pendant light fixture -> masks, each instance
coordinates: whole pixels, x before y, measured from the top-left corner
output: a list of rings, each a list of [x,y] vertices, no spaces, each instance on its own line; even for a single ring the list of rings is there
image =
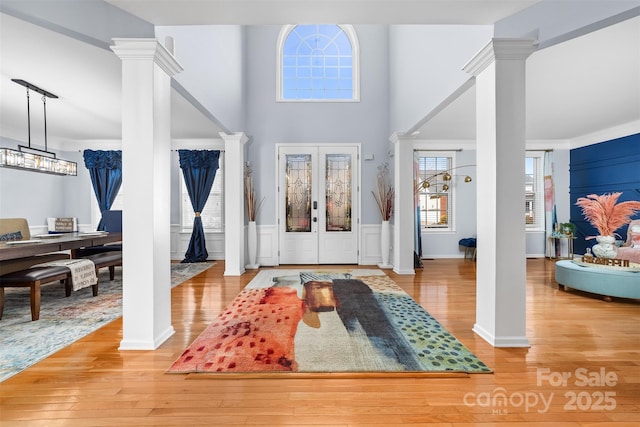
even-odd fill
[[[18,145],[18,150],[7,148],[0,148],[0,167],[19,169],[58,175],[77,175],[77,163],[68,160],[58,159],[55,153],[47,150],[47,132],[46,109],[46,98],[58,99],[57,96],[30,83],[24,80],[18,79],[11,79],[16,83],[26,87],[27,102],[28,146]],[[30,112],[30,90],[38,93],[42,95],[44,118],[44,150],[31,147]]]

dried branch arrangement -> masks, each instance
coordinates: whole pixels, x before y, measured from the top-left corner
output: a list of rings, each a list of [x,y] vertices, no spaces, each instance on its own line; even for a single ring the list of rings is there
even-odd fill
[[[616,230],[631,221],[631,217],[638,211],[640,211],[640,201],[629,201],[616,203],[622,192],[617,192],[609,194],[599,195],[592,194],[585,197],[578,198],[576,204],[582,208],[583,215],[602,236],[608,236],[613,235]]]
[[[388,163],[384,163],[378,166],[377,183],[377,193],[372,191],[372,193],[377,203],[383,221],[389,221],[393,213],[393,206],[394,192],[393,188],[388,181]]]
[[[257,201],[253,181],[252,174],[252,170],[247,162],[244,169],[244,185],[245,199],[247,207],[247,211],[248,219],[251,222],[255,221],[258,212],[260,207],[264,201],[264,196],[258,203]]]

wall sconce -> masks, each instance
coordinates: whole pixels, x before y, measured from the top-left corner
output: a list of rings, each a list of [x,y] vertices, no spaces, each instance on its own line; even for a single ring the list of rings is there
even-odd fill
[[[58,98],[57,96],[30,83],[20,79],[11,79],[16,83],[26,87],[27,91],[28,140],[28,146],[18,145],[18,150],[7,148],[0,148],[0,167],[19,169],[58,175],[66,175],[77,176],[77,163],[57,158],[56,154],[47,150],[46,104],[46,98]],[[32,90],[42,95],[44,114],[44,139],[45,149],[43,150],[31,147],[30,114],[29,90]]]

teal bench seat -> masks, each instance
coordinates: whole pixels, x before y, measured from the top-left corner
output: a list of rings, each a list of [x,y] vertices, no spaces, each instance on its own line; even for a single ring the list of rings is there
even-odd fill
[[[570,260],[562,260],[555,263],[555,278],[557,282],[565,291],[569,288],[580,290],[604,296],[606,301],[610,301],[612,297],[640,299],[640,270],[636,271],[629,271],[627,270],[617,271],[613,268],[600,268],[596,266],[584,266],[577,264]]]

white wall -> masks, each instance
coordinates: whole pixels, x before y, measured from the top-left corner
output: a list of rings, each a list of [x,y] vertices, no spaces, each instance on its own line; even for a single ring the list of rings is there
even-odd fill
[[[429,26],[415,25],[395,25],[390,27],[390,125],[392,132],[404,132],[413,126],[438,105],[470,77],[463,71],[462,67],[492,38],[493,26],[433,25]]]
[[[281,26],[251,26],[246,29],[247,100],[247,123],[246,132],[251,139],[247,146],[247,159],[252,165],[257,196],[266,198],[257,219],[258,225],[276,225],[276,207],[275,146],[279,143],[317,144],[330,143],[361,144],[363,155],[374,154],[374,161],[362,161],[361,176],[362,224],[379,224],[380,220],[371,191],[375,186],[375,177],[378,165],[388,160],[389,139],[390,133],[388,123],[389,112],[388,37],[388,26],[358,25],[354,27],[358,37],[361,51],[361,102],[318,102],[312,103],[276,102],[276,43]]]
[[[244,100],[243,30],[242,26],[232,25],[202,25],[198,26],[157,26],[155,32],[157,37],[163,44],[167,35],[174,38],[174,55],[184,70],[173,77],[214,116],[227,127],[233,131],[242,131],[244,127],[244,116],[243,112]]]

